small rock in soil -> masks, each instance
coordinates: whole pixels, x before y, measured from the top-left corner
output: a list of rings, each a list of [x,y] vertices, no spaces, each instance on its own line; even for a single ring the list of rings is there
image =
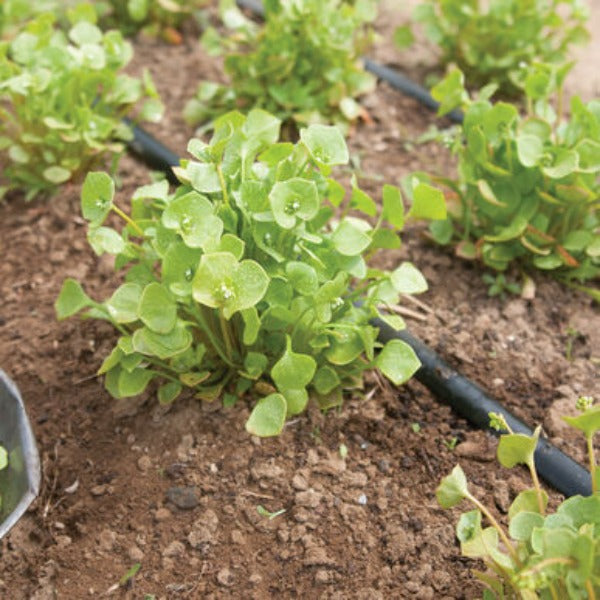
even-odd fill
[[[307,490],[309,486],[307,480],[302,474],[298,473],[293,476],[291,483],[294,489],[298,490],[303,491]]]
[[[182,556],[185,552],[185,546],[179,541],[175,540],[168,545],[165,549],[162,554],[163,557],[170,558],[178,557]]]
[[[198,549],[215,542],[215,535],[218,525],[218,518],[215,512],[208,508],[194,523],[187,539],[192,547]]]
[[[220,586],[228,587],[232,586],[235,582],[235,578],[233,574],[229,568],[225,568],[220,570],[217,574],[217,580]]]
[[[262,576],[258,573],[255,572],[250,575],[248,581],[249,579],[249,583],[253,585],[257,585],[262,582]]]
[[[494,454],[488,444],[472,441],[465,441],[456,446],[455,451],[456,455],[460,457],[469,458],[483,462],[494,461]]]
[[[167,499],[171,502],[178,508],[182,510],[189,510],[197,507],[200,501],[199,490],[195,487],[172,487],[167,490],[166,495]]]
[[[150,457],[146,455],[142,455],[139,459],[138,458],[137,465],[140,470],[140,471],[145,472],[152,468],[152,461]]]
[[[127,551],[127,554],[130,560],[134,562],[140,562],[144,559],[144,554],[140,548],[139,549],[136,545],[132,545]]]
[[[321,501],[322,495],[319,493],[311,489],[299,492],[295,495],[295,502],[297,505],[309,508],[314,508],[318,507]]]
[[[91,495],[95,497],[99,497],[105,495],[108,489],[108,485],[106,484],[100,484],[102,485],[97,485],[92,487],[90,490]]]
[[[312,547],[308,547],[306,550],[303,563],[306,566],[329,566],[334,565],[335,561],[328,556],[325,549],[325,548],[314,546]]]
[[[496,505],[501,512],[505,514],[507,513],[511,503],[508,483],[503,480],[496,479],[494,486],[494,500]]]
[[[168,520],[172,515],[172,513],[166,508],[162,507],[162,508],[157,509],[154,514],[154,520],[157,522],[162,522]]]
[[[315,574],[315,583],[318,584],[324,584],[328,583],[331,579],[331,575],[329,571],[323,569],[319,569]]]
[[[282,468],[272,462],[266,463],[259,463],[254,465],[250,470],[252,476],[255,481],[259,481],[261,479],[270,479],[277,478],[283,475],[284,472]]]
[[[231,533],[231,539],[232,543],[239,545],[243,545],[247,542],[245,536],[242,531],[238,530],[233,530]]]
[[[98,540],[98,544],[100,549],[108,552],[112,551],[114,547],[116,542],[117,536],[116,532],[106,529],[99,534]]]
[[[346,472],[343,477],[344,483],[350,487],[363,487],[367,485],[368,481],[367,474],[360,472]]]

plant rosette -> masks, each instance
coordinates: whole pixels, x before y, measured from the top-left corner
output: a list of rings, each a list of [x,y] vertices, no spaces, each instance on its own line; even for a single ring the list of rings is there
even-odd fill
[[[587,5],[579,0],[489,0],[427,0],[418,4],[415,10],[415,19],[424,25],[425,32],[431,41],[441,48],[443,65],[454,64],[465,73],[469,87],[496,83],[504,94],[515,95],[521,92],[514,80],[522,66],[537,61],[559,64],[564,62],[572,45],[586,43],[590,37],[585,25],[589,17]],[[408,36],[397,33],[396,37],[399,42],[404,42]]]
[[[456,244],[456,255],[470,259],[478,258],[495,270],[504,271],[513,263],[550,272],[567,281],[583,281],[597,278],[600,273],[600,185],[598,177],[600,170],[600,102],[595,100],[585,104],[576,96],[571,99],[569,119],[561,115],[562,84],[568,69],[540,64],[522,71],[520,81],[525,91],[528,113],[522,117],[515,105],[504,102],[489,102],[494,86],[484,88],[477,99],[471,99],[465,90],[462,72],[453,69],[431,92],[441,103],[441,112],[446,112],[461,104],[465,109],[464,124],[454,131],[450,144],[459,161],[457,179],[437,178],[447,189],[449,219],[431,224],[431,232],[436,241],[443,244]],[[558,97],[559,111],[553,108],[553,98]]]
[[[264,1],[265,23],[260,27],[245,18],[233,0],[221,0],[222,23],[233,32],[228,37],[220,37],[214,28],[208,29],[203,36],[203,43],[210,53],[226,55],[224,65],[230,84],[220,85],[213,82],[202,82],[194,98],[189,101],[184,112],[186,119],[193,124],[205,123],[228,110],[239,108],[261,108],[274,114],[292,128],[316,122],[337,124],[342,128],[362,116],[369,118],[356,98],[375,89],[376,79],[361,66],[360,56],[370,43],[372,36],[368,24],[374,20],[377,12],[377,0],[297,0],[293,2],[270,0]]]
[[[565,421],[583,433],[586,439],[592,483],[592,496],[574,496],[563,501],[553,513],[547,514],[548,496],[540,485],[535,467],[534,454],[540,433],[539,426],[532,436],[512,433],[502,416],[491,414],[491,425],[508,433],[501,435],[497,451],[497,459],[503,467],[511,468],[518,464],[527,465],[535,487],[518,493],[508,511],[508,528],[503,527],[490,510],[470,492],[465,474],[459,464],[441,483],[436,492],[438,501],[443,508],[451,508],[466,500],[476,508],[460,516],[456,529],[463,556],[482,560],[488,571],[473,571],[474,576],[484,585],[484,600],[511,598],[554,600],[560,599],[589,600],[597,598],[600,591],[600,470],[595,459],[592,436],[600,430],[600,406],[593,406],[592,398],[582,398],[577,402],[581,413],[574,417],[564,417]],[[489,525],[485,528],[482,523],[485,517]]]
[[[408,261],[391,272],[369,267],[365,258],[382,248],[398,248],[405,215],[399,188],[384,186],[382,208],[354,182],[351,197],[331,175],[332,167],[348,163],[349,154],[343,137],[337,128],[315,124],[301,131],[298,144],[279,143],[280,120],[262,110],[254,110],[246,117],[235,111],[217,120],[210,144],[193,138],[187,147],[194,160],[183,160],[176,171],[182,184],[171,194],[166,180],[140,188],[133,195],[130,216],[115,205],[113,181],[104,173],[89,173],[82,188],[82,214],[89,223],[88,239],[97,254],[115,254],[117,269],[127,269],[124,282],[109,299],[99,304],[89,298],[75,280],[66,280],[55,307],[61,320],[83,310],[86,316],[109,320],[121,334],[117,344],[100,368],[108,391],[117,399],[142,393],[153,379],[159,381],[158,399],[170,404],[186,387],[207,402],[221,397],[227,406],[248,393],[259,398],[246,425],[249,432],[262,436],[279,434],[287,417],[303,412],[311,396],[323,410],[342,404],[342,391],[361,388],[365,369],[377,368],[396,385],[406,382],[420,366],[412,348],[396,339],[383,346],[377,342],[378,330],[369,323],[381,307],[396,305],[401,294],[416,294],[428,289],[422,274]],[[406,217],[445,218],[443,194],[426,184],[417,184],[414,202]],[[125,228],[119,232],[103,224],[111,210],[126,220]],[[405,326],[399,317],[386,316],[396,329]]]
[[[145,73],[142,81],[119,72],[132,58],[132,47],[117,30],[104,33],[95,25],[96,15],[91,5],[83,4],[67,12],[72,25],[66,34],[54,25],[54,14],[46,13],[29,22],[12,42],[0,42],[0,154],[6,161],[0,195],[11,189],[23,189],[28,200],[40,193],[54,192],[60,184],[75,179],[108,154],[116,157],[124,150],[123,142],[131,138],[131,129],[122,122],[122,118],[138,101],[145,99],[136,118],[142,121],[156,121],[162,116],[162,107],[149,73]]]

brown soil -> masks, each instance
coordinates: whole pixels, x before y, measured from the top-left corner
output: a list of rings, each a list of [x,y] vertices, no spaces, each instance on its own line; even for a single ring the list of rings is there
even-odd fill
[[[8,599],[159,598],[301,598],[306,599],[473,598],[479,595],[454,539],[455,512],[438,509],[434,494],[438,481],[460,460],[478,494],[504,515],[511,498],[529,482],[523,472],[502,470],[494,461],[494,438],[471,428],[414,381],[396,391],[372,377],[365,398],[348,400],[340,411],[324,415],[314,409],[289,423],[280,439],[252,439],[243,431],[249,404],[228,409],[183,398],[165,411],[152,398],[118,403],[111,399],[94,373],[116,337],[107,324],[74,320],[57,324],[52,306],[65,277],[76,277],[95,298],[105,298],[117,285],[111,263],[94,257],[85,239],[85,225],[79,214],[78,186],[67,186],[51,202],[26,204],[17,197],[0,207],[0,285],[3,301],[0,316],[0,366],[17,381],[28,407],[44,465],[41,497],[0,545],[0,597]],[[433,314],[408,320],[411,328],[456,367],[498,397],[529,423],[541,422],[553,441],[581,461],[584,447],[558,420],[579,394],[598,394],[598,357],[600,350],[600,317],[589,299],[540,277],[535,300],[487,298],[479,268],[432,247],[416,228],[405,235],[405,248],[378,259],[388,267],[409,258],[426,274],[432,289],[422,298]],[[415,146],[414,140],[436,120],[426,110],[383,85],[365,102],[376,124],[358,129],[349,143],[364,186],[374,192],[385,182],[396,183],[413,169],[452,169],[450,158],[436,145]],[[167,47],[156,41],[138,40],[135,68],[150,67],[170,112],[153,132],[181,154],[193,132],[180,120],[180,110],[201,76],[217,77],[219,63],[204,56],[192,37],[179,47]],[[150,180],[146,169],[127,157],[120,163],[123,187],[117,199],[123,206],[133,188]],[[127,586],[118,588],[119,579],[137,562],[142,568]],[[388,11],[379,21],[383,32],[402,19]],[[257,513],[258,506],[285,513],[270,519]]]

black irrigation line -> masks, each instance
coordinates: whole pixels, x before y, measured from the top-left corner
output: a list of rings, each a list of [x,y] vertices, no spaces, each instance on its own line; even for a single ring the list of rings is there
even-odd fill
[[[424,106],[433,111],[437,111],[440,105],[431,95],[427,89],[393,68],[380,64],[364,56],[363,61],[365,69],[370,72],[378,78],[386,82],[393,88],[403,94],[416,100]],[[253,13],[258,17],[264,17],[264,9],[261,0],[237,0],[238,6]],[[461,110],[455,109],[443,116],[456,123],[462,123],[464,116]]]
[[[448,405],[457,413],[476,427],[497,433],[489,427],[489,413],[494,412],[502,414],[511,428],[518,433],[531,434],[532,430],[498,402],[487,395],[483,389],[451,368],[445,361],[423,343],[406,331],[397,331],[381,320],[376,319],[372,322],[379,330],[379,341],[384,343],[392,339],[399,339],[409,344],[416,353],[422,364],[415,377],[431,391],[439,400]],[[545,439],[540,438],[535,454],[535,460],[539,475],[562,494],[568,497],[575,495],[591,495],[591,476],[584,468]],[[134,132],[134,138],[130,144],[131,150],[154,169],[163,170],[170,180],[174,175],[172,167],[179,164],[179,158],[161,143],[138,126]]]

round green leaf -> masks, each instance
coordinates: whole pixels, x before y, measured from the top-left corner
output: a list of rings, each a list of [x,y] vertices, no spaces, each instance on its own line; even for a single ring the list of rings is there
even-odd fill
[[[412,348],[407,344],[400,340],[393,339],[388,342],[380,352],[375,360],[376,367],[391,381],[396,385],[400,385],[408,381],[421,366],[421,363]]]
[[[138,316],[148,328],[157,333],[165,334],[170,332],[175,326],[177,319],[177,307],[175,302],[164,286],[156,282],[147,285],[143,291],[138,308]]]
[[[54,165],[45,169],[43,172],[43,177],[48,181],[55,184],[60,184],[65,182],[70,179],[71,173],[69,170],[59,166]]]
[[[286,264],[286,274],[291,284],[298,293],[304,295],[311,295],[315,294],[318,288],[318,281],[317,274],[314,268],[304,263],[293,261]]]
[[[469,495],[468,487],[465,475],[460,465],[456,465],[450,474],[443,479],[436,491],[436,495],[438,502],[442,508],[450,508],[456,505]]]
[[[320,204],[318,192],[316,185],[313,181],[299,178],[294,178],[284,181],[275,183],[269,195],[269,200],[273,215],[279,226],[285,229],[292,229],[296,224],[297,220],[302,220],[307,221],[315,217],[318,211]]]
[[[122,285],[114,292],[110,299],[105,302],[105,305],[111,318],[118,323],[130,323],[138,320],[138,308],[143,289],[139,284],[130,282]]]
[[[324,165],[330,166],[347,164],[349,160],[349,155],[346,143],[343,136],[337,127],[318,124],[314,124],[300,131],[300,137],[302,141],[315,161]]]
[[[346,218],[340,222],[338,226],[331,236],[332,241],[336,249],[342,254],[346,256],[356,256],[362,254],[368,247],[371,243],[371,237],[361,229],[358,228],[353,222]]]
[[[119,397],[123,398],[135,396],[141,394],[145,389],[154,376],[153,372],[144,368],[136,368],[130,372],[124,369],[120,371],[118,378],[117,386]]]
[[[160,404],[164,405],[171,404],[180,394],[182,390],[182,384],[176,381],[171,381],[159,387],[158,392],[158,399]]]
[[[207,198],[195,192],[192,192],[174,199],[166,208],[162,216],[162,222],[165,227],[176,230],[182,237],[187,246],[193,248],[201,248],[210,240],[218,240],[223,230],[223,222],[213,214],[213,206]]]
[[[403,262],[398,268],[394,270],[391,276],[391,281],[396,291],[405,294],[418,294],[427,291],[428,287],[427,282],[421,272],[410,262]]]
[[[438,189],[426,183],[420,182],[416,186],[413,191],[413,202],[409,212],[409,216],[416,219],[439,220],[446,219],[447,215],[444,194]]]
[[[293,352],[288,337],[288,346],[284,354],[273,367],[271,371],[271,376],[278,389],[282,391],[294,389],[304,389],[311,381],[315,373],[317,364],[315,360],[312,356]]]
[[[497,457],[499,462],[506,468],[511,468],[518,464],[524,464],[530,466],[534,464],[534,454],[541,429],[538,425],[532,436],[521,434],[511,434],[501,435],[497,450]]]
[[[136,330],[133,336],[133,346],[136,352],[147,355],[155,356],[163,360],[182,353],[190,347],[192,342],[192,336],[185,326],[181,325],[176,325],[169,333],[165,334],[157,333],[145,327],[140,328]]]
[[[83,184],[81,194],[81,204],[83,217],[90,222],[91,225],[101,225],[110,211],[114,194],[114,182],[106,173],[100,172],[90,172],[86,177]]]
[[[259,400],[255,406],[245,426],[246,430],[251,434],[261,437],[266,437],[278,435],[282,431],[285,421],[287,410],[287,404],[283,395],[275,393]]]

